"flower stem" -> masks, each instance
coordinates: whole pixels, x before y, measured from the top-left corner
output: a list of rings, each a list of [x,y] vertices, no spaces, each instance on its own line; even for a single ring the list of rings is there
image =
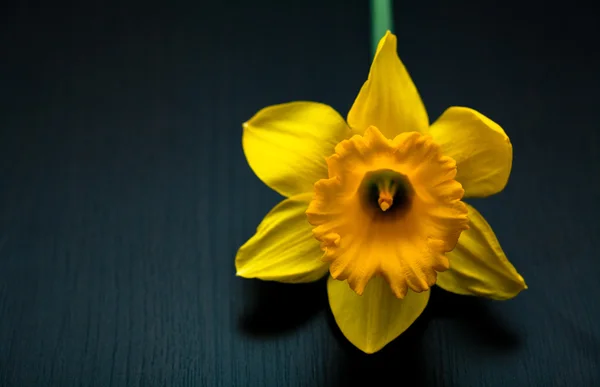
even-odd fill
[[[379,40],[384,36],[387,30],[393,31],[392,4],[392,0],[370,0],[371,16],[371,48],[373,56],[376,52]]]

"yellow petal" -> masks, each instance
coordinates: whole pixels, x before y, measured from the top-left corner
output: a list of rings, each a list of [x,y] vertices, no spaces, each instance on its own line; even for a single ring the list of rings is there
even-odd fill
[[[437,285],[448,291],[459,294],[481,296],[501,300],[513,298],[521,291],[527,288],[523,278],[508,260],[499,243],[493,231],[482,215],[472,206],[468,206],[470,223],[470,228],[462,233],[454,250],[447,254],[450,262],[450,269],[437,275]]]
[[[367,80],[362,87],[348,115],[348,123],[356,134],[362,134],[370,126],[375,126],[382,132],[385,137],[392,139],[398,134],[411,131],[426,132],[429,124],[427,113],[419,94],[410,76],[397,54],[397,37],[389,32],[380,40]]]
[[[323,254],[318,243],[312,235],[312,226],[308,223],[305,212],[313,194],[308,193],[299,195],[286,199],[273,208],[266,216],[259,226],[255,235],[246,242],[238,251],[235,262],[238,276],[291,283],[299,283],[316,281],[321,278],[327,273],[328,265],[321,260]]]
[[[431,127],[429,133],[442,148],[444,154],[453,158],[457,163],[458,173],[455,179],[460,182],[465,190],[465,197],[485,197],[501,191],[506,185],[510,174],[512,163],[512,145],[504,130],[496,123],[482,114],[472,109],[463,107],[450,107],[442,115]]]
[[[243,125],[243,148],[250,167],[265,184],[284,196],[291,196],[312,191],[314,183],[321,178],[327,177],[327,166],[324,158],[333,154],[335,145],[350,135],[350,130],[341,116],[331,107],[323,104],[311,102],[292,102],[264,108]]]
[[[370,280],[361,296],[357,295],[349,286],[346,281],[339,281],[330,277],[328,281],[328,293],[330,306],[336,322],[344,335],[351,343],[364,352],[373,353],[378,351],[405,331],[419,316],[423,311],[429,299],[429,290],[418,294],[410,290],[403,299],[396,298],[386,281],[381,277],[375,277]]]

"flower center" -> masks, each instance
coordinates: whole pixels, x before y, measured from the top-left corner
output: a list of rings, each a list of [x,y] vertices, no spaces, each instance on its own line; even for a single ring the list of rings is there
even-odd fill
[[[363,136],[357,135],[338,144],[333,155],[327,159],[329,178],[316,182],[314,197],[306,212],[309,223],[313,225],[313,236],[320,241],[324,253],[323,260],[330,263],[330,272],[333,278],[346,281],[356,293],[362,294],[372,276],[383,276],[397,297],[402,299],[409,289],[416,292],[428,290],[436,282],[437,273],[449,269],[449,263],[445,253],[453,249],[462,231],[468,228],[467,207],[461,200],[465,190],[456,180],[456,164],[454,160],[441,154],[440,148],[430,137],[414,132],[402,133],[392,140],[385,138],[377,128],[369,127]]]
[[[366,173],[362,181],[359,191],[362,197],[363,205],[367,211],[375,209],[379,214],[392,215],[390,214],[398,215],[407,211],[410,207],[412,197],[414,193],[407,177],[395,171],[388,169],[383,169]]]

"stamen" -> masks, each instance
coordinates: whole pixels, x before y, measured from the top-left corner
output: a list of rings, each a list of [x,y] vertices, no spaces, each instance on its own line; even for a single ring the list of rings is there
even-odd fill
[[[392,213],[399,215],[405,212],[411,206],[412,196],[412,187],[405,176],[392,170],[386,169],[380,169],[366,173],[359,189],[361,200],[367,211],[377,210],[374,215],[386,213],[386,216]]]
[[[396,192],[396,185],[393,181],[389,180],[385,180],[378,183],[379,196],[378,203],[381,210],[385,212],[391,207],[393,203],[393,199]]]

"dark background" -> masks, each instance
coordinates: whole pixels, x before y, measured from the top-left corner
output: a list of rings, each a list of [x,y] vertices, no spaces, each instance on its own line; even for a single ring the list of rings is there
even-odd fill
[[[328,102],[345,116],[368,72],[370,62],[368,1],[291,1],[210,2],[206,3],[90,2],[36,6],[32,1],[2,5],[0,19],[0,386],[335,386],[339,385],[442,386],[544,386],[592,387],[600,385],[600,261],[596,247],[600,209],[600,157],[598,113],[599,67],[596,15],[591,3],[549,2],[397,1],[394,13],[400,54],[419,88],[432,120],[451,104],[474,107],[504,126],[514,145],[513,173],[504,193],[474,203],[492,224],[508,256],[525,278],[530,288],[508,303],[450,295],[437,288],[424,315],[404,335],[379,353],[368,357],[350,345],[339,332],[328,309],[324,284],[284,285],[236,278],[234,266],[235,251],[253,232],[265,213],[281,199],[253,175],[241,149],[241,124],[263,106],[294,100]]]

